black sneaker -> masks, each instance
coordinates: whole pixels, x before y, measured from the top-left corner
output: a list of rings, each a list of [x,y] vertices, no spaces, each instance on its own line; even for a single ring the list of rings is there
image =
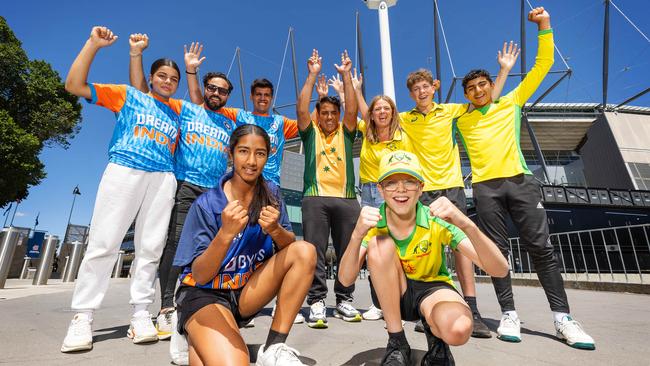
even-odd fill
[[[455,362],[452,354],[448,345],[442,340],[434,336],[428,332],[424,332],[427,333],[427,339],[428,343],[430,343],[428,352],[424,356],[421,361],[420,366],[455,366]]]
[[[400,345],[398,341],[391,339],[390,338],[386,348],[386,353],[382,359],[381,364],[383,366],[406,366],[410,364],[410,360],[411,350],[409,344]]]
[[[475,312],[473,315],[473,330],[471,336],[477,338],[491,338],[492,336],[490,331],[486,324],[484,323],[480,314]]]
[[[415,325],[414,331],[415,330],[417,332],[423,333],[425,332],[422,320],[418,320]]]

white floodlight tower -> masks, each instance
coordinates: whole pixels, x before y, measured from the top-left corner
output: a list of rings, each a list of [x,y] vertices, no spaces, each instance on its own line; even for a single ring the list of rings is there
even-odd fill
[[[388,13],[388,8],[396,4],[397,0],[363,0],[369,8],[378,10],[380,33],[381,59],[382,63],[383,94],[388,96],[395,100],[395,91],[393,74],[392,59]]]

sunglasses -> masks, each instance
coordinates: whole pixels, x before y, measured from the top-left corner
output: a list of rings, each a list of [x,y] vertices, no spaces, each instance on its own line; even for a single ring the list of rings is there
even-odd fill
[[[226,96],[230,94],[230,93],[229,89],[220,87],[217,86],[212,84],[208,84],[207,86],[206,84],[206,89],[212,93],[218,92],[218,94],[222,96]]]

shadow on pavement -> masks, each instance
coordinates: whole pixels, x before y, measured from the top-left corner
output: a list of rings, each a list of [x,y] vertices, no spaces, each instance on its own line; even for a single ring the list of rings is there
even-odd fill
[[[101,329],[93,331],[96,333],[101,332],[103,334],[94,335],[93,340],[94,343],[100,342],[112,339],[116,339],[123,338],[127,336],[127,332],[129,328],[129,325],[124,325],[108,328]]]
[[[376,348],[368,350],[364,351],[357,354],[347,361],[346,361],[341,365],[347,366],[360,365],[373,366],[379,366],[384,355],[386,348]],[[418,365],[423,356],[425,355],[426,351],[411,349],[411,360],[410,364],[414,365]]]

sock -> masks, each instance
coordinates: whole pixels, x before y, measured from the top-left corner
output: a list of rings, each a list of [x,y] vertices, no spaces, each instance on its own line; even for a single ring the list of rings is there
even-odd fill
[[[563,322],[561,321],[565,318],[563,317],[568,317],[570,320],[571,318],[570,314],[563,312],[555,312],[554,310],[553,315],[555,323],[556,322]]]
[[[406,338],[404,330],[402,330],[402,331],[394,333],[388,332],[389,340],[389,341],[392,339],[396,340],[399,345],[408,345],[408,342]]]
[[[264,350],[268,350],[268,349],[271,345],[281,343],[285,343],[286,340],[288,336],[288,334],[286,334],[280,333],[271,329],[268,334],[266,342],[264,348]]]
[[[504,315],[508,315],[512,318],[516,320],[517,318],[518,320],[518,315],[516,311],[514,310],[510,311],[504,311],[503,313]]]
[[[472,314],[480,315],[479,311],[477,307],[476,298],[475,296],[465,296],[464,299],[470,308],[472,312]]]

